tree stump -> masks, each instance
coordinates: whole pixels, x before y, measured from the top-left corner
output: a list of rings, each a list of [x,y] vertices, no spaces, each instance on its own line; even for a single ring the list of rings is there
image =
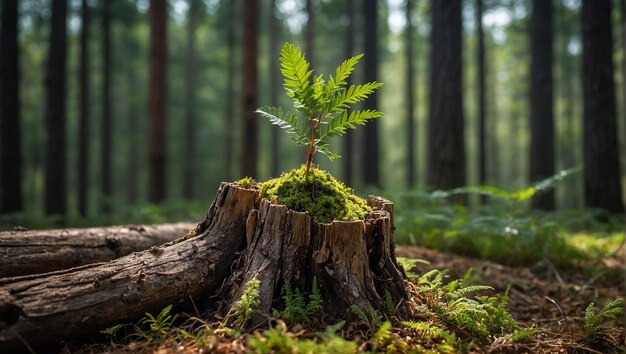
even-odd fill
[[[0,279],[0,347],[8,351],[23,350],[26,345],[47,344],[56,340],[90,334],[111,325],[133,321],[147,312],[156,313],[169,304],[185,303],[195,299],[207,299],[223,287],[223,299],[231,299],[231,307],[241,296],[247,283],[254,278],[260,281],[260,310],[249,325],[261,324],[274,306],[280,306],[280,293],[285,280],[305,291],[310,288],[315,276],[324,301],[325,313],[334,318],[351,318],[350,306],[356,305],[364,310],[373,309],[384,313],[386,300],[391,300],[396,308],[402,309],[407,297],[404,271],[395,259],[393,233],[392,204],[381,198],[372,197],[367,201],[375,210],[364,220],[324,224],[316,223],[308,214],[293,211],[260,198],[257,190],[243,188],[231,183],[223,183],[205,219],[185,237],[172,242],[108,262],[91,264],[71,269],[43,274]],[[226,291],[234,297],[226,298]]]
[[[352,221],[335,221],[327,224],[315,222],[307,213],[293,211],[282,205],[276,205],[265,199],[261,200],[257,208],[251,210],[246,222],[247,247],[229,281],[232,299],[228,313],[233,314],[233,305],[243,296],[247,283],[256,278],[259,282],[259,311],[249,322],[248,326],[253,327],[263,322],[271,312],[272,307],[278,305],[282,288],[285,281],[304,291],[310,291],[314,277],[324,300],[324,312],[333,319],[354,318],[350,307],[354,304],[367,313],[372,309],[384,314],[387,306],[386,301],[390,298],[396,308],[401,309],[408,296],[404,282],[407,277],[395,257],[395,244],[393,236],[393,204],[384,198],[370,196],[367,203],[374,209],[364,220]]]

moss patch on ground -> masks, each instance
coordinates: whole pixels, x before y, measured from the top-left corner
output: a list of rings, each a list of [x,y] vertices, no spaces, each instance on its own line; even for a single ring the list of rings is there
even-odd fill
[[[363,219],[371,209],[362,198],[354,195],[353,190],[345,185],[323,170],[311,168],[308,177],[305,173],[305,165],[261,184],[260,191],[261,196],[270,200],[276,200],[277,203],[282,204],[293,210],[307,212],[318,222],[329,223],[335,219],[346,221]]]

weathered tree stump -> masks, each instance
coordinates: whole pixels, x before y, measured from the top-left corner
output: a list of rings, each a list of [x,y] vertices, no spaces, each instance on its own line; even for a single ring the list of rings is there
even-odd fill
[[[186,223],[158,225],[132,225],[79,229],[10,231],[0,232],[0,278],[14,276],[42,273],[64,269],[92,263],[108,261],[128,254],[132,252],[145,250],[153,246],[157,246],[183,236],[196,225]]]
[[[365,220],[353,221],[334,221],[328,224],[315,222],[308,214],[291,210],[284,206],[273,204],[267,200],[262,200],[257,208],[251,211],[246,222],[247,247],[239,262],[239,266],[229,280],[232,298],[229,313],[233,314],[233,306],[242,296],[248,282],[255,278],[259,281],[259,312],[249,321],[249,326],[254,326],[264,321],[271,312],[272,307],[279,302],[282,287],[285,281],[305,291],[310,290],[315,277],[324,301],[326,314],[335,319],[354,317],[350,307],[354,304],[365,311],[373,309],[385,314],[385,298],[390,297],[396,307],[402,310],[404,300],[408,299],[404,282],[407,277],[396,259],[392,217],[393,204],[383,198],[371,196],[367,203],[375,209]]]
[[[261,323],[279,301],[282,285],[287,278],[296,286],[306,291],[315,277],[324,300],[326,314],[338,318],[351,317],[350,306],[355,304],[365,310],[369,308],[384,312],[386,292],[397,308],[402,309],[407,295],[404,285],[405,276],[394,255],[392,204],[381,198],[369,198],[369,204],[376,208],[365,220],[348,222],[336,221],[329,224],[316,223],[308,214],[293,211],[260,198],[258,191],[223,182],[205,219],[186,237],[149,250],[122,257],[109,262],[92,264],[71,269],[43,274],[0,279],[0,348],[10,351],[25,349],[25,344],[34,345],[92,333],[112,325],[132,321],[147,312],[155,313],[170,304],[177,304],[199,298],[206,300],[221,287],[235,297],[222,299],[232,304],[240,297],[249,280],[256,278],[260,281],[260,311],[250,324]]]

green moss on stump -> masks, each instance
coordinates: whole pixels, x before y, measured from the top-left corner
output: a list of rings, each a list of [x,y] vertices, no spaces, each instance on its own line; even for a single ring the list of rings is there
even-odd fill
[[[346,221],[363,219],[371,209],[363,199],[353,194],[353,190],[343,184],[327,172],[312,167],[307,177],[305,173],[305,165],[278,177],[262,183],[260,187],[260,193],[262,197],[284,205],[293,210],[303,212],[308,212],[317,222],[330,223],[335,219]]]

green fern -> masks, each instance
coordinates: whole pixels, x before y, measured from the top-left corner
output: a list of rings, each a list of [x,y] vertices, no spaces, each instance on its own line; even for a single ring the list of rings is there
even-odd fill
[[[354,303],[351,307],[351,311],[356,315],[359,320],[359,323],[369,329],[370,333],[375,333],[380,327],[382,323],[382,315],[376,310],[370,306],[367,311],[367,312]]]
[[[306,307],[306,312],[307,316],[311,317],[317,315],[323,311],[323,300],[319,289],[317,283],[316,277],[314,277],[311,292],[309,296],[309,301]]]
[[[586,333],[585,340],[587,341],[602,330],[606,322],[610,322],[615,320],[621,316],[623,310],[621,306],[624,298],[618,298],[608,303],[598,312],[594,312],[594,302],[590,303],[585,312],[585,317],[584,315]]]
[[[311,318],[323,311],[323,300],[317,284],[316,278],[314,276],[311,292],[306,302],[304,296],[298,288],[293,289],[289,280],[285,281],[283,286],[284,294],[283,299],[285,304],[285,308],[283,311],[273,310],[273,316],[277,318],[282,318],[288,323],[303,323],[307,324],[311,323]]]
[[[148,324],[150,328],[151,334],[150,339],[154,339],[161,340],[165,338],[171,329],[175,317],[170,314],[173,305],[169,305],[163,309],[156,317],[149,313],[145,313],[145,317],[138,323],[143,324]]]
[[[254,278],[247,283],[241,298],[233,305],[233,314],[235,318],[233,325],[236,329],[240,330],[244,328],[244,327],[253,316],[259,312],[259,307],[260,303],[259,296],[259,289],[260,283],[258,279]]]
[[[376,82],[347,86],[347,80],[351,75],[362,56],[358,55],[344,61],[336,70],[335,77],[329,76],[328,81],[324,80],[322,75],[312,77],[314,71],[309,69],[310,64],[301,52],[299,48],[287,42],[282,48],[280,55],[281,71],[284,77],[284,87],[288,96],[292,98],[295,111],[301,114],[305,119],[300,119],[295,113],[285,112],[280,108],[274,107],[261,107],[256,112],[289,133],[296,146],[306,147],[307,157],[306,170],[307,176],[310,169],[312,159],[317,151],[325,155],[331,160],[341,157],[330,149],[328,138],[344,135],[348,129],[353,129],[383,115],[381,112],[375,110],[349,111],[351,106],[365,99],[383,84]]]

